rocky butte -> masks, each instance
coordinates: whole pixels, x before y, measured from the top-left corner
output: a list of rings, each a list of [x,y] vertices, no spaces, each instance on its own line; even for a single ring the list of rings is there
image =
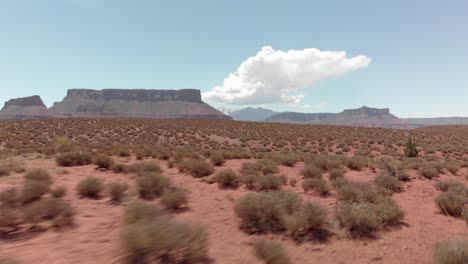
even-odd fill
[[[170,90],[121,89],[106,89],[102,90],[82,89],[69,89],[65,98],[60,102],[56,102],[49,110],[55,117],[127,117],[150,118],[201,118],[230,119],[230,118],[202,101],[200,90],[192,89]]]
[[[22,98],[12,99],[4,103],[4,107],[0,111],[0,119],[19,119],[42,118],[46,118],[50,117],[50,113],[45,105],[42,100],[40,96],[34,95],[35,96],[26,97]]]

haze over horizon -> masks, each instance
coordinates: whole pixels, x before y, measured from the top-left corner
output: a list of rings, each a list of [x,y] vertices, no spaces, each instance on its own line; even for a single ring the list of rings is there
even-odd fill
[[[394,1],[390,3],[326,1],[328,3],[309,1],[291,1],[286,8],[277,1],[240,1],[233,3],[214,1],[173,1],[169,3],[160,1],[88,0],[0,0],[0,31],[4,34],[0,46],[0,70],[2,74],[0,81],[0,102],[19,97],[40,95],[48,107],[65,97],[66,89],[75,88],[103,89],[110,88],[174,89],[191,88],[201,89],[205,101],[216,107],[242,108],[247,106],[262,107],[278,111],[313,112],[336,112],[365,105],[369,107],[387,108],[398,117],[435,117],[468,116],[468,76],[464,71],[468,65],[468,31],[464,28],[468,23],[468,3],[461,1],[440,2],[436,1]]]

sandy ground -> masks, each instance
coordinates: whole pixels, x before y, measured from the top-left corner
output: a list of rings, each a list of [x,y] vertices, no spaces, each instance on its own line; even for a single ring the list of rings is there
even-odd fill
[[[397,228],[379,232],[376,240],[353,240],[337,227],[332,218],[337,202],[333,197],[322,198],[302,191],[300,180],[295,187],[287,186],[283,189],[292,189],[298,192],[304,200],[317,202],[327,209],[330,223],[330,229],[334,234],[326,243],[306,242],[299,245],[279,235],[268,235],[269,238],[281,241],[289,253],[294,263],[431,263],[432,249],[435,242],[459,236],[468,237],[468,227],[463,220],[441,215],[434,204],[434,197],[439,193],[434,186],[435,181],[453,178],[465,181],[462,176],[442,175],[436,180],[418,179],[416,172],[410,172],[414,179],[405,185],[404,191],[393,196],[406,213],[404,224]],[[9,239],[0,239],[0,256],[17,259],[22,263],[44,263],[53,264],[76,263],[120,263],[123,255],[119,245],[119,230],[123,206],[112,205],[107,197],[98,200],[86,199],[79,199],[75,192],[75,185],[85,177],[92,175],[97,176],[108,182],[119,179],[126,181],[133,187],[133,175],[122,175],[109,172],[96,171],[93,166],[69,168],[57,168],[53,159],[33,159],[26,162],[28,168],[46,168],[53,176],[55,185],[65,186],[68,190],[65,199],[70,201],[76,209],[76,226],[61,231],[51,230],[40,232],[25,232],[20,236]],[[168,169],[164,162],[160,162],[167,176],[171,178],[173,183],[190,191],[189,209],[174,216],[179,220],[203,224],[209,229],[210,237],[209,256],[213,263],[262,263],[252,255],[251,243],[260,236],[246,234],[239,230],[239,221],[232,208],[236,200],[250,192],[242,187],[236,190],[220,190],[216,184],[208,184],[186,175],[179,173],[177,169]],[[345,175],[349,179],[368,182],[376,175],[369,170],[359,172],[350,171]],[[22,178],[22,174],[0,178],[0,189],[20,185]],[[281,172],[289,177],[300,179],[299,173],[304,164],[299,163],[294,167],[280,167]],[[238,170],[246,160],[231,160],[224,166]],[[468,172],[464,169],[462,175]]]

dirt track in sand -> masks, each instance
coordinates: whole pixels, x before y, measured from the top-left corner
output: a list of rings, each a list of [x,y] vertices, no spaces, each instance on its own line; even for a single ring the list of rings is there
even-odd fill
[[[430,263],[434,242],[458,236],[468,237],[468,226],[461,220],[439,214],[433,199],[439,192],[434,188],[434,180],[417,179],[416,173],[410,172],[414,180],[404,185],[404,191],[393,196],[406,213],[404,224],[397,228],[380,232],[376,240],[352,240],[333,223],[333,212],[337,202],[333,196],[325,198],[303,193],[300,180],[295,187],[287,186],[283,189],[292,189],[298,192],[304,200],[317,202],[327,209],[330,222],[330,229],[335,233],[327,243],[307,242],[299,245],[278,235],[269,235],[270,239],[281,240],[295,263]],[[54,178],[54,185],[64,185],[68,191],[65,199],[70,201],[76,209],[76,226],[62,231],[26,232],[19,236],[8,240],[0,239],[0,256],[18,259],[22,263],[45,263],[52,264],[75,263],[119,263],[123,256],[119,246],[119,231],[123,206],[110,205],[108,198],[96,200],[78,198],[74,190],[77,183],[86,176],[92,175],[97,176],[108,182],[117,179],[127,181],[133,186],[132,175],[121,175],[110,172],[96,171],[93,166],[70,168],[57,168],[53,159],[37,159],[27,161],[27,168],[47,168]],[[250,243],[260,236],[246,234],[239,230],[239,222],[232,208],[236,200],[250,192],[242,187],[236,190],[220,190],[216,184],[209,185],[189,176],[179,173],[177,169],[169,169],[165,164],[161,163],[166,175],[170,177],[175,185],[188,189],[190,193],[189,210],[177,214],[175,219],[206,225],[210,234],[209,257],[216,263],[262,263],[253,256]],[[350,171],[345,175],[348,179],[361,181],[372,181],[375,174],[369,170],[359,172]],[[19,185],[23,179],[21,174],[0,178],[0,189]],[[303,164],[299,163],[294,167],[280,167],[281,174],[300,179],[299,174]],[[231,160],[224,167],[238,169],[246,160]],[[465,178],[447,173],[436,180],[455,178],[466,182]],[[468,173],[465,168],[460,175]]]

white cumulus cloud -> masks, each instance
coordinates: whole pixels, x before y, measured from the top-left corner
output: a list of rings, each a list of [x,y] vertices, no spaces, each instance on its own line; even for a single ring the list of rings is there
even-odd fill
[[[228,77],[224,79],[223,85],[214,87],[211,91],[203,93],[203,98],[212,101],[230,104],[243,105],[247,105],[277,103],[284,103],[291,104],[298,103],[303,99],[304,95],[299,92],[300,89],[306,88],[311,86],[323,79],[340,76],[352,71],[367,67],[372,60],[368,57],[360,55],[348,59],[345,51],[322,51],[314,48],[310,48],[301,50],[289,50],[287,51],[275,50],[270,46],[265,46],[254,56],[249,58],[240,65],[236,72],[230,73]]]

